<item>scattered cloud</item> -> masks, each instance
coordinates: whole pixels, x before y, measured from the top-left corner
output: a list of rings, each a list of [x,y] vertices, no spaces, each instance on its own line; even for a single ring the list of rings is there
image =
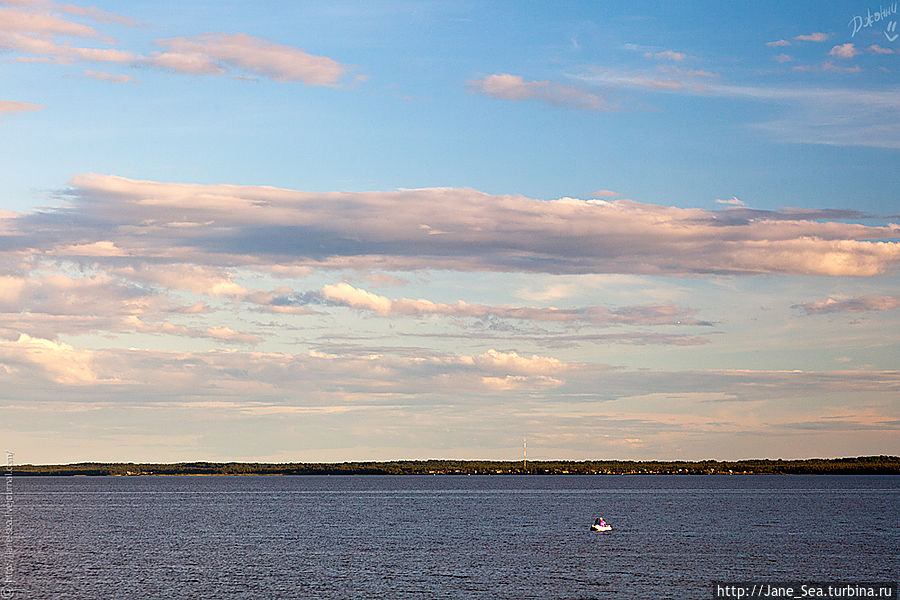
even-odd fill
[[[614,325],[618,324],[639,325],[711,325],[692,317],[695,311],[672,305],[652,305],[625,307],[614,310],[598,306],[571,308],[507,306],[492,306],[458,301],[454,303],[437,303],[429,300],[404,298],[392,299],[343,283],[327,284],[321,290],[300,295],[295,302],[301,303],[318,302],[373,312],[383,316],[400,315],[419,317],[430,315],[438,315],[461,318],[496,318],[561,323],[585,323],[597,325]]]
[[[876,44],[877,45],[872,45],[868,47],[868,51],[878,54],[893,54],[894,50],[887,48],[882,47]]]
[[[57,4],[56,6],[63,12],[70,14],[87,17],[99,22],[136,27],[138,24],[134,19],[113,13],[91,6],[78,6],[70,4]]]
[[[58,43],[59,38],[85,40],[92,44],[110,45],[114,40],[102,34],[95,27],[70,21],[57,14],[53,8],[61,8],[53,3],[37,2],[20,7],[0,7],[0,47],[27,55],[15,59],[21,61],[50,61],[62,63],[81,61],[126,63],[135,60],[135,53],[115,48],[74,46],[67,43]],[[82,9],[71,5],[61,5],[63,11],[104,21],[126,24],[127,18],[91,8]]]
[[[766,46],[773,47],[777,47],[790,46],[792,42],[782,39],[780,39],[780,40],[768,42],[767,41]]]
[[[10,249],[31,247],[56,256],[61,248],[104,241],[137,263],[262,265],[276,263],[301,267],[360,268],[401,271],[428,268],[558,273],[627,273],[680,275],[698,273],[786,273],[834,276],[868,276],[890,272],[900,263],[898,227],[809,220],[797,209],[748,214],[738,207],[715,211],[660,206],[624,200],[582,200],[569,198],[547,201],[518,196],[493,196],[470,189],[438,188],[358,193],[313,193],[269,187],[162,183],[93,174],[74,177],[67,207],[9,219],[16,234],[5,237]],[[240,295],[250,292],[225,280],[214,284],[218,293]],[[814,212],[818,220],[830,218],[830,213]]]
[[[0,32],[4,33],[17,32],[33,35],[41,35],[48,36],[61,35],[84,38],[99,38],[103,37],[94,27],[66,20],[55,15],[46,9],[41,10],[41,4],[34,7],[20,8],[0,6]]]
[[[45,107],[42,105],[24,102],[0,100],[0,117],[5,114],[42,110]]]
[[[157,40],[158,44],[166,49],[162,52],[155,52],[142,61],[146,64],[186,74],[209,74],[216,75],[228,73],[233,70],[245,72],[283,82],[297,81],[316,86],[336,86],[351,68],[325,56],[314,55],[296,47],[278,44],[268,40],[244,34],[207,33],[202,35],[170,38]]]
[[[795,59],[791,56],[787,54],[778,54],[773,57],[777,62],[781,63],[790,62],[794,60]]]
[[[721,204],[736,206],[745,206],[745,203],[739,199],[735,196],[733,196],[729,199],[724,200],[720,199],[716,199],[715,202]]]
[[[825,41],[831,37],[827,34],[819,32],[814,33],[795,36],[794,39],[802,41],[821,42]]]
[[[610,190],[601,189],[591,194],[591,197],[600,198],[611,198],[620,196],[623,194]]]
[[[23,333],[13,342],[0,340],[0,366],[4,366],[7,373],[23,370],[30,373],[36,370],[54,382],[63,385],[83,385],[99,383],[99,381],[92,367],[92,353],[87,350],[77,350],[70,345],[56,342],[47,339],[35,338]]]
[[[885,113],[900,109],[900,93],[893,87],[881,89],[826,87],[812,88],[805,87],[728,85],[702,80],[671,79],[656,81],[651,79],[649,74],[637,72],[619,72],[591,67],[581,78],[591,84],[629,88],[661,93],[672,93],[714,97],[743,98],[782,106],[785,112],[783,117],[767,122],[752,124],[751,127],[768,132],[779,141],[793,143],[806,143],[842,146],[864,146],[882,148],[900,148],[900,122],[883,118]],[[821,65],[792,67],[798,71],[821,71],[843,73],[860,73],[860,66],[842,67],[830,62]]]
[[[101,81],[120,84],[135,83],[137,80],[130,76],[123,74],[116,74],[99,71],[89,70],[84,70],[83,74],[87,77]]]
[[[96,8],[46,2],[35,2],[19,7],[0,7],[0,47],[22,54],[14,60],[22,62],[56,62],[62,64],[77,62],[105,62],[149,66],[185,74],[225,75],[243,77],[247,74],[282,82],[296,81],[315,86],[338,86],[352,68],[328,57],[311,54],[299,48],[240,33],[205,33],[200,35],[168,38],[155,41],[163,50],[143,56],[129,50],[111,47],[93,47],[97,44],[108,46],[116,41],[100,33],[95,27],[67,20],[59,12],[80,16],[102,23],[132,26],[137,25],[133,19]],[[87,77],[124,84],[134,80],[124,75],[101,74],[97,71],[85,72]],[[71,39],[89,41],[92,47],[69,44]],[[363,80],[364,76],[357,75],[355,81]]]
[[[830,298],[826,300],[799,304],[792,307],[802,310],[806,315],[841,313],[852,313],[893,310],[900,308],[900,296],[886,296],[871,295],[841,300]]]
[[[687,55],[683,53],[670,50],[665,50],[658,52],[646,52],[644,55],[645,57],[652,58],[676,61],[681,61],[685,59]]]
[[[817,65],[798,65],[793,67],[793,70],[804,72],[824,72],[847,73],[858,73],[862,70],[860,66],[849,67],[845,67],[837,65],[832,61],[828,61]]]
[[[852,58],[860,53],[860,51],[856,49],[853,43],[847,43],[835,46],[830,50],[829,55],[844,59]]]
[[[521,76],[506,74],[492,74],[480,80],[468,80],[468,87],[473,92],[499,99],[513,101],[532,100],[556,106],[596,111],[610,110],[604,99],[594,93],[588,92],[573,86],[549,81],[526,81]]]

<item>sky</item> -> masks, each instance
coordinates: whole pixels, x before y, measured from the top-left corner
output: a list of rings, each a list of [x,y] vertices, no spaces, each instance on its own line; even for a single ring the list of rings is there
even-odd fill
[[[47,0],[0,0],[0,439],[18,464],[90,461],[332,461],[444,458],[518,460],[527,437],[529,459],[715,459],[832,457],[900,453],[900,45],[897,2],[428,2],[236,2],[139,0],[72,4]]]

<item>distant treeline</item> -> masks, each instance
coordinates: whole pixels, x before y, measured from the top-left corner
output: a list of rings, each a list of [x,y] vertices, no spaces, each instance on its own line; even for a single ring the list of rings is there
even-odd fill
[[[758,459],[734,461],[528,461],[526,465],[522,461],[422,460],[376,462],[312,463],[289,463],[193,462],[166,464],[136,463],[78,463],[62,465],[18,465],[12,467],[12,476],[56,475],[63,476],[201,475],[379,475],[496,474],[769,474],[900,474],[900,456],[869,456],[852,458],[785,460]]]

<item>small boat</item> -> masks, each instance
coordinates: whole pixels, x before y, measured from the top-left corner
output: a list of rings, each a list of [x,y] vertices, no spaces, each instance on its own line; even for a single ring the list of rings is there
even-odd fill
[[[612,527],[605,522],[602,518],[597,518],[591,527],[591,531],[611,531]]]

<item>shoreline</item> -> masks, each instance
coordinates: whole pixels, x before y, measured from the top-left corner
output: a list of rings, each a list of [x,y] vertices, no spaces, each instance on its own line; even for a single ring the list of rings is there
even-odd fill
[[[885,475],[900,474],[900,457],[882,455],[849,458],[784,460],[778,459],[753,459],[734,461],[631,461],[609,460],[585,461],[492,461],[435,459],[427,460],[377,461],[352,461],[337,463],[280,463],[195,461],[174,463],[116,463],[86,462],[44,465],[23,464],[12,467],[12,476],[164,476],[187,475],[193,476],[214,475],[226,476],[247,475],[524,475],[756,475],[760,474]]]

